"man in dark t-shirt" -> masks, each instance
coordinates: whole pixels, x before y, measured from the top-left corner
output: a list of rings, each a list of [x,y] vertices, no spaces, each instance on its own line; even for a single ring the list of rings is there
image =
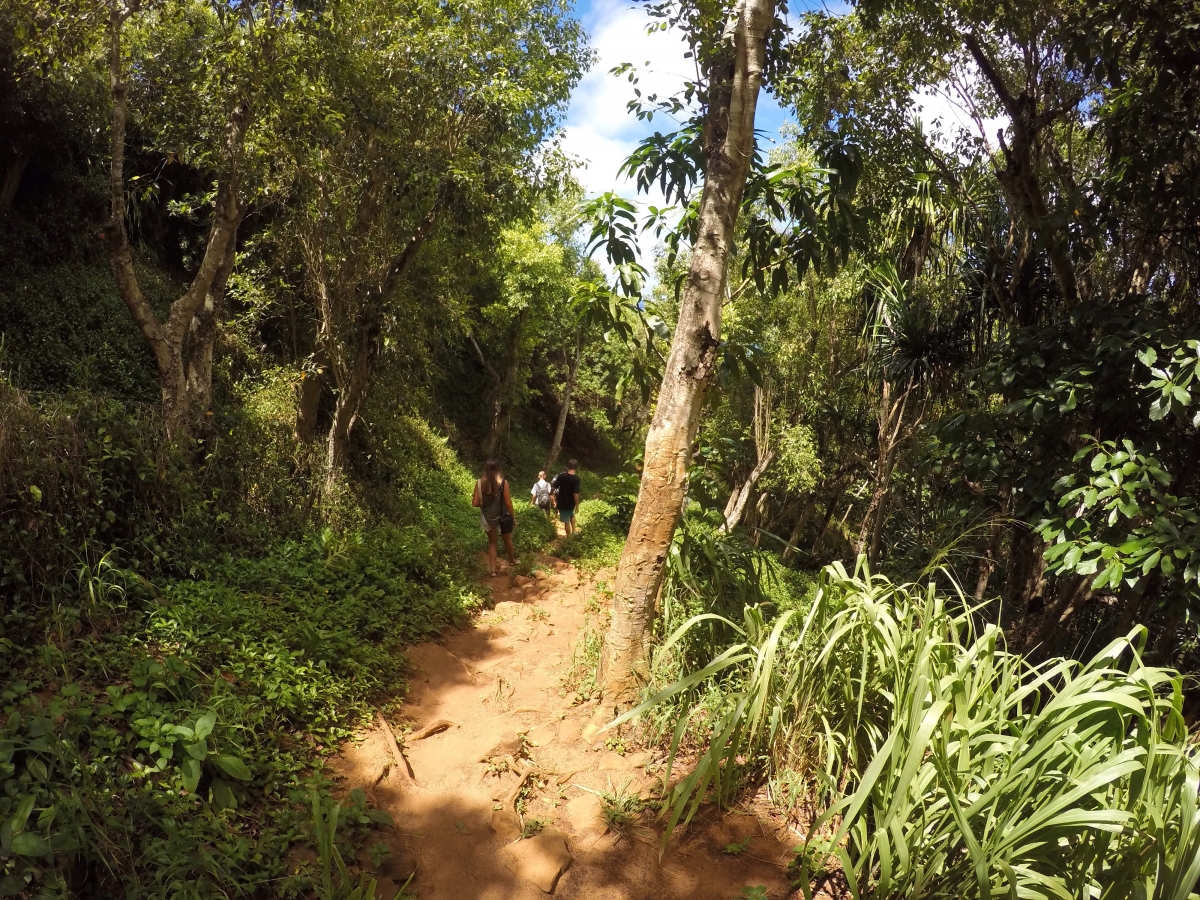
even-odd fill
[[[551,484],[552,492],[556,499],[556,507],[568,537],[575,531],[575,512],[578,505],[581,486],[581,480],[576,473],[577,461],[572,458],[568,464],[567,470],[555,476]]]

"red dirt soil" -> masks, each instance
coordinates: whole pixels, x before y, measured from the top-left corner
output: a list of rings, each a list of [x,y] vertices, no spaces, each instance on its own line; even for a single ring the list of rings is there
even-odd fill
[[[762,811],[704,809],[688,829],[677,831],[659,860],[660,829],[652,811],[617,833],[606,829],[596,792],[636,794],[652,802],[661,792],[662,754],[605,749],[612,732],[593,733],[611,717],[593,701],[578,705],[562,683],[585,622],[587,602],[601,600],[592,581],[561,560],[543,556],[537,578],[504,575],[486,579],[497,605],[463,629],[410,649],[412,691],[391,723],[414,777],[401,774],[392,742],[379,724],[346,746],[333,763],[346,791],[359,786],[397,822],[394,832],[382,835],[393,853],[377,868],[362,854],[360,864],[380,874],[378,897],[388,900],[415,870],[407,895],[426,900],[535,900],[547,894],[532,882],[539,864],[553,875],[566,857],[560,850],[564,839],[571,860],[552,890],[556,897],[584,900],[734,900],[748,887],[762,885],[773,900],[791,895],[786,866],[795,839]],[[521,824],[511,803],[519,776],[514,769],[531,772],[524,794],[524,822],[542,820],[544,838],[521,842]],[[413,733],[443,718],[453,723],[446,729],[418,740],[403,738],[408,725]],[[749,837],[745,850],[734,855],[723,851]],[[545,861],[545,848],[558,846],[559,859]]]

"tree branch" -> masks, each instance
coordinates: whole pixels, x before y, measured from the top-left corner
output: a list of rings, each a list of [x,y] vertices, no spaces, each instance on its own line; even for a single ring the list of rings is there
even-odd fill
[[[481,364],[493,379],[498,384],[502,381],[501,376],[491,363],[486,358],[482,352],[473,334],[468,332],[467,336]]]

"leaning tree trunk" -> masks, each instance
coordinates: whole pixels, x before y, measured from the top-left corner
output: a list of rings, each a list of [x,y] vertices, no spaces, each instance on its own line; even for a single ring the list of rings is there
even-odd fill
[[[775,455],[773,450],[767,450],[759,459],[743,484],[732,493],[727,504],[724,514],[725,522],[719,527],[722,532],[731,532],[742,520],[750,497],[759,480],[773,460]]]
[[[110,9],[109,68],[112,103],[110,182],[110,219],[104,230],[117,289],[154,356],[160,384],[164,427],[171,439],[188,431],[188,416],[211,403],[212,346],[216,331],[216,310],[233,262],[233,246],[244,211],[236,188],[235,161],[241,150],[248,114],[242,105],[235,106],[226,120],[221,149],[225,168],[218,181],[213,217],[200,267],[186,291],[171,304],[166,321],[160,321],[140,289],[125,221],[124,145],[128,110],[128,87],[123,74],[121,43],[122,28],[132,11],[113,2]]]
[[[544,468],[547,472],[551,471],[560,453],[573,392],[582,356],[583,341],[582,332],[578,336],[574,355],[570,363],[553,441]]]
[[[374,362],[378,354],[380,333],[382,329],[381,317],[372,316],[369,321],[362,323],[359,328],[359,344],[351,365],[347,367],[334,367],[337,397],[329,433],[327,437],[327,486],[332,486],[338,473],[348,457],[350,436],[366,396],[373,372]]]
[[[437,221],[449,192],[444,186],[401,250],[388,264],[383,278],[378,282],[362,283],[357,274],[357,259],[348,261],[332,287],[317,277],[321,322],[316,359],[321,366],[314,375],[323,378],[325,365],[333,376],[336,395],[334,413],[327,440],[327,463],[326,486],[331,488],[348,456],[351,433],[359,417],[371,385],[387,308]],[[374,201],[371,194],[378,182],[372,181],[363,202],[366,214],[360,208],[359,223],[364,238],[375,222],[369,208]],[[318,242],[306,249],[312,267],[319,274],[323,268],[320,246]],[[298,430],[301,415],[315,417],[316,398],[302,390],[300,400],[313,403],[312,410],[298,409]],[[339,322],[350,322],[349,327],[339,327]],[[319,392],[319,386],[312,386],[312,392]]]
[[[785,565],[790,562],[798,548],[797,543],[806,528],[814,506],[814,499],[811,495],[805,502],[791,530],[782,554],[782,560]]]
[[[710,91],[704,126],[704,141],[707,160],[695,242],[676,329],[645,446],[643,472],[636,507],[615,580],[612,616],[603,673],[604,686],[609,695],[628,696],[646,671],[648,638],[655,602],[685,492],[686,474],[704,397],[716,371],[730,248],[753,152],[755,111],[766,58],[766,38],[773,19],[773,0],[740,0],[729,23],[732,38],[731,57],[713,64],[709,74]]]
[[[763,475],[775,457],[775,452],[770,446],[771,433],[770,428],[770,392],[756,385],[754,392],[754,405],[753,420],[756,456],[756,463],[744,482],[732,492],[724,511],[724,521],[720,530],[727,533],[732,531],[742,520],[751,495]]]
[[[6,169],[4,177],[0,184],[0,211],[9,209],[12,205],[21,184],[23,176],[27,166],[28,158],[25,153],[18,149]]]
[[[320,403],[329,367],[325,354],[319,350],[314,354],[311,367],[303,372],[297,393],[297,410],[294,437],[298,443],[308,443],[314,441]]]

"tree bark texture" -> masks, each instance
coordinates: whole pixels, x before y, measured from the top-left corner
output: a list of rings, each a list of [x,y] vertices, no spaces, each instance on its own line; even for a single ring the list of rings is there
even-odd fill
[[[221,140],[225,168],[218,178],[216,198],[205,250],[198,270],[186,291],[172,303],[166,321],[159,321],[140,289],[125,221],[124,145],[128,110],[128,88],[123,71],[121,41],[123,25],[138,5],[123,6],[116,0],[110,0],[109,67],[112,107],[110,179],[110,219],[104,231],[113,273],[120,294],[154,356],[160,384],[164,425],[169,438],[187,432],[189,415],[211,404],[212,352],[217,326],[217,311],[233,266],[236,236],[244,211],[237,192],[236,159],[240,153],[249,112],[239,104],[229,114]]]
[[[711,68],[703,140],[706,154],[705,181],[699,209],[697,236],[681,301],[680,314],[646,442],[639,496],[614,583],[613,611],[602,674],[606,691],[613,696],[629,696],[646,672],[647,648],[655,601],[686,488],[686,476],[703,400],[716,371],[730,247],[753,154],[755,112],[766,59],[766,36],[774,18],[773,0],[740,0],[725,30],[731,44],[728,57]]]
[[[811,516],[814,505],[814,498],[810,495],[804,502],[800,511],[794,522],[782,553],[782,560],[785,565],[789,563],[794,556],[798,548],[797,542],[801,538]]]
[[[998,511],[989,524],[988,529],[989,539],[984,555],[981,560],[975,588],[972,595],[975,601],[982,601],[987,589],[990,578],[996,567],[1000,553],[1011,494],[1011,490],[1005,489],[1002,494],[1000,506]]]
[[[348,456],[352,431],[359,418],[372,381],[387,305],[416,259],[420,249],[436,224],[449,190],[443,187],[396,255],[370,271],[365,247],[377,229],[381,198],[387,183],[387,173],[379,166],[370,174],[358,199],[353,228],[345,247],[328,248],[319,223],[303,236],[302,245],[320,317],[314,369],[302,383],[297,414],[297,435],[312,434],[321,391],[326,378],[331,378],[336,400],[329,432],[326,438],[326,484],[331,487]],[[337,265],[330,267],[328,256],[339,258]]]
[[[1064,113],[1063,109],[1039,109],[1035,91],[1028,86],[1016,95],[976,37],[968,33],[963,40],[983,75],[992,87],[1010,120],[1011,147],[1000,131],[999,139],[1006,166],[997,169],[997,177],[1011,200],[1032,230],[1044,240],[1063,298],[1071,306],[1079,300],[1079,286],[1066,234],[1060,226],[1054,224],[1037,168],[1040,134]],[[1036,84],[1039,72],[1035,69],[1038,54],[1027,56],[1026,85]]]
[[[304,372],[298,389],[296,422],[294,436],[298,443],[311,443],[315,437],[318,412],[328,372],[328,362],[323,353],[319,351],[314,354],[311,368]]]
[[[573,358],[569,365],[567,380],[565,385],[555,432],[551,447],[544,467],[547,472],[552,470],[561,451],[562,442],[578,371],[581,362],[583,345],[582,333],[578,336]]]
[[[913,388],[910,383],[898,397],[894,396],[892,385],[885,380],[882,385],[880,409],[878,416],[878,454],[875,469],[875,486],[861,525],[856,550],[857,555],[867,554],[869,564],[873,568],[878,557],[883,525],[886,518],[886,505],[890,490],[891,480],[900,447],[907,432],[905,414],[908,400]]]
[[[770,446],[770,393],[757,385],[754,391],[754,409],[753,420],[756,455],[756,464],[741,485],[732,492],[724,511],[724,521],[720,530],[727,533],[732,531],[742,521],[750,497],[760,479],[775,457],[775,452]]]

